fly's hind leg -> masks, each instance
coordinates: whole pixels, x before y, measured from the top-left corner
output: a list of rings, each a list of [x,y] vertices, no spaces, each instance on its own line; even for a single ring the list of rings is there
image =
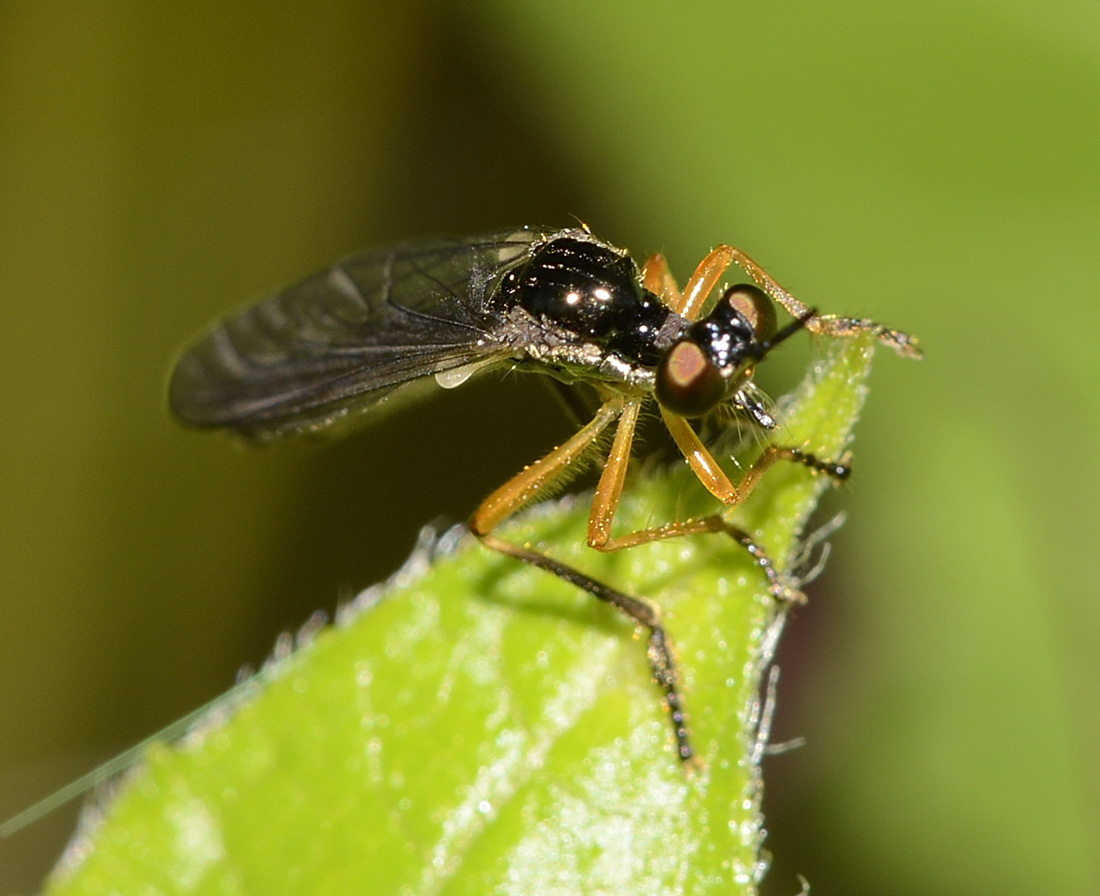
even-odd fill
[[[649,630],[647,653],[655,679],[662,690],[669,712],[679,757],[685,762],[691,761],[695,755],[691,744],[681,697],[677,688],[677,677],[670,644],[656,608],[647,602],[620,592],[569,566],[531,549],[513,544],[487,533],[479,536],[482,543],[493,549],[544,570],[606,602]]]
[[[474,535],[487,547],[546,571],[613,606],[650,631],[647,654],[656,680],[663,692],[670,716],[678,755],[685,762],[692,760],[694,753],[689,736],[670,644],[656,608],[644,600],[624,594],[567,565],[530,548],[499,539],[492,530],[522,507],[536,500],[569,475],[569,467],[595,445],[601,433],[618,417],[620,421],[612,454],[620,459],[608,463],[601,481],[614,480],[614,487],[603,486],[619,494],[641,401],[611,394],[590,422],[566,442],[501,486],[482,503],[470,519],[469,526]]]

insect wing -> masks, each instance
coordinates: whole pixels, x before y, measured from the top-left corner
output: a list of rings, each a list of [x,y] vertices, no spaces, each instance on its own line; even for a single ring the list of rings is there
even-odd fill
[[[263,439],[319,427],[353,410],[361,410],[389,398],[396,389],[428,376],[469,365],[488,365],[508,357],[509,351],[491,337],[497,314],[488,303],[505,271],[526,259],[542,231],[529,229],[474,239],[437,241],[366,252],[349,258],[219,324],[179,359],[170,384],[170,408],[183,423],[199,427],[226,427]]]

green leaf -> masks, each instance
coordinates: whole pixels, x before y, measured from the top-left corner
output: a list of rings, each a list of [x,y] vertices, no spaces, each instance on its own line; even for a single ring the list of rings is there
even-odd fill
[[[609,584],[658,603],[677,653],[682,690],[700,766],[691,769],[676,758],[670,723],[647,661],[645,637],[624,616],[553,577],[456,535],[419,549],[392,582],[364,593],[340,621],[278,659],[181,742],[152,749],[91,832],[76,842],[51,879],[50,893],[632,893],[751,893],[762,874],[758,720],[761,679],[782,620],[760,568],[732,538],[706,534],[603,555],[584,547],[587,503],[584,497],[537,507],[501,529],[503,537],[537,546]],[[831,340],[783,411],[783,440],[832,459],[843,454],[864,398],[872,351],[869,340]],[[827,481],[796,464],[773,466],[752,496],[729,517],[752,532],[782,569],[796,555],[805,523]],[[713,504],[684,463],[646,466],[630,484],[620,510],[622,530],[714,510]]]

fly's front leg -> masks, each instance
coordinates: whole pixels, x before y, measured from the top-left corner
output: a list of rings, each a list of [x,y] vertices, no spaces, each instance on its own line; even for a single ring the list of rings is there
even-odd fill
[[[730,245],[720,245],[711,251],[699,265],[685,287],[679,306],[671,306],[681,315],[692,320],[697,318],[709,294],[731,264],[737,264],[775,301],[781,305],[796,319],[810,315],[804,324],[810,332],[835,337],[846,337],[869,331],[879,341],[905,357],[918,358],[923,354],[916,339],[908,334],[884,326],[870,319],[842,317],[835,315],[819,315],[787,291],[744,251]]]

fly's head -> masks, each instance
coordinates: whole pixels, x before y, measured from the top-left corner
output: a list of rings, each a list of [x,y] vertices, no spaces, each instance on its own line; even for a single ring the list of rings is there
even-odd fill
[[[655,391],[658,402],[668,411],[687,418],[702,417],[724,402],[732,400],[765,428],[773,428],[776,422],[747,391],[743,401],[738,396],[750,382],[755,366],[773,347],[804,326],[813,311],[778,332],[774,305],[762,289],[752,284],[739,284],[728,288],[710,313],[692,324],[665,352],[656,370]]]

